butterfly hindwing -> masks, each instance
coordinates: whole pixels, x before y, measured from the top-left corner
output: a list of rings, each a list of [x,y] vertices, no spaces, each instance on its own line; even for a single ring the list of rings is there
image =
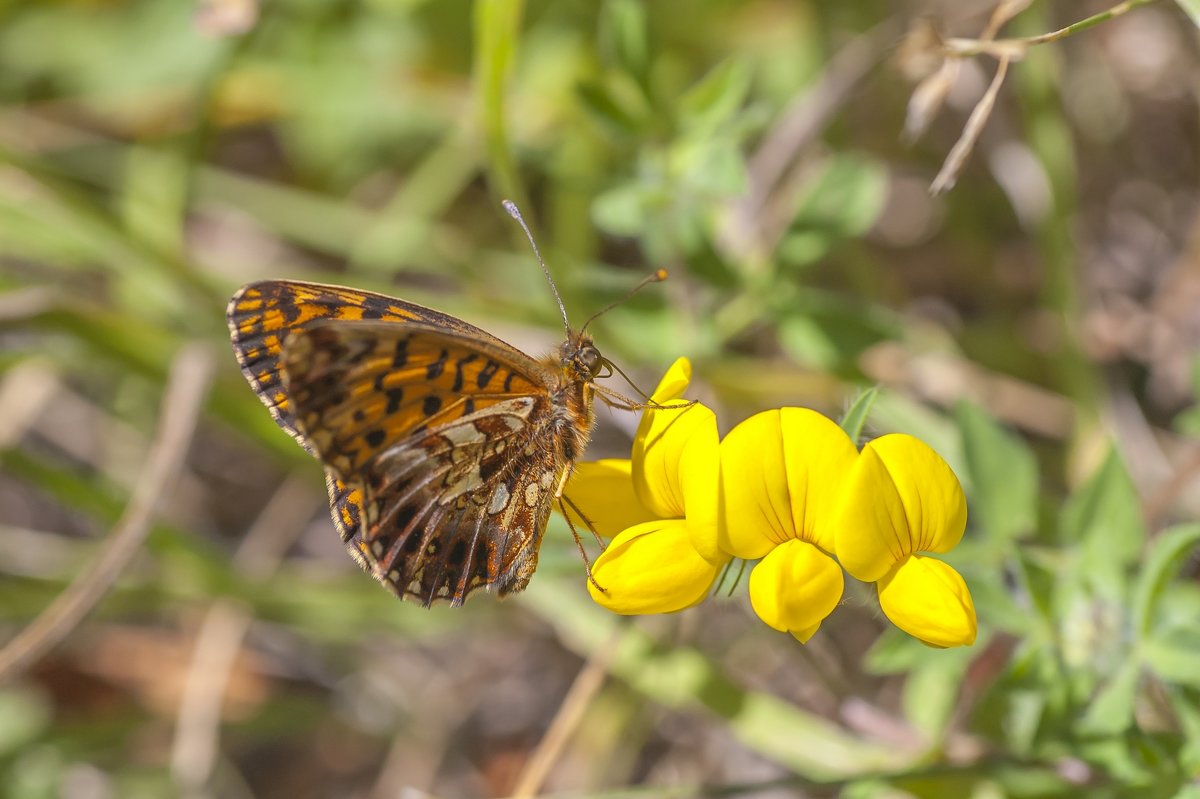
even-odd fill
[[[413,323],[319,322],[293,332],[281,359],[282,388],[291,402],[293,425],[327,466],[335,524],[357,561],[398,594],[412,596],[427,604],[440,597],[459,605],[474,587],[496,585],[501,594],[524,587],[532,573],[556,486],[566,464],[553,440],[543,367],[506,344]]]

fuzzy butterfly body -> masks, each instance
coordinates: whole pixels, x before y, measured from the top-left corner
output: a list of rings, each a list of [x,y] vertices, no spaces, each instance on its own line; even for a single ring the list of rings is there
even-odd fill
[[[534,571],[546,522],[572,466],[585,447],[593,424],[593,380],[604,361],[585,334],[571,334],[555,354],[536,360],[483,331],[456,318],[402,300],[346,288],[290,281],[268,281],[245,286],[231,299],[227,315],[233,346],[244,375],[279,425],[325,465],[334,526],[359,564],[400,597],[413,597],[427,606],[441,598],[459,606],[474,589],[494,587],[501,596],[525,588]]]

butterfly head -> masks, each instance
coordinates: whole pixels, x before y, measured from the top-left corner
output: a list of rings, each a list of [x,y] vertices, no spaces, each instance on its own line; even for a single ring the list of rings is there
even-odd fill
[[[590,336],[585,333],[574,334],[560,347],[560,362],[563,369],[578,379],[586,381],[590,381],[602,375],[601,371],[608,362],[594,345]]]

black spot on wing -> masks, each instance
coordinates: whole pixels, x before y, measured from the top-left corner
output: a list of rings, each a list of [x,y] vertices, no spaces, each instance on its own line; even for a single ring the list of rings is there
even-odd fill
[[[464,366],[480,358],[477,354],[473,353],[455,361],[455,378],[452,389],[453,392],[461,392],[464,384],[464,377],[463,370]]]
[[[440,376],[444,371],[445,365],[448,358],[448,354],[446,350],[442,348],[439,358],[435,361],[429,364],[427,368],[427,379],[432,380]]]

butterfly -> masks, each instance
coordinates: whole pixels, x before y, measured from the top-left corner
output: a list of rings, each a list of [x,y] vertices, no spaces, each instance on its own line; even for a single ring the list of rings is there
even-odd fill
[[[594,422],[595,378],[611,373],[612,363],[602,356],[585,330],[571,331],[563,311],[566,340],[553,352],[537,360],[475,326],[438,311],[384,295],[337,286],[278,280],[247,284],[231,298],[226,314],[234,350],[244,375],[277,423],[325,466],[333,522],[355,561],[398,596],[430,605],[441,598],[458,607],[477,588],[495,589],[500,596],[525,589],[535,569],[549,515],[589,438]],[[613,407],[638,407],[605,389],[600,395]],[[667,276],[661,269],[637,287]]]

